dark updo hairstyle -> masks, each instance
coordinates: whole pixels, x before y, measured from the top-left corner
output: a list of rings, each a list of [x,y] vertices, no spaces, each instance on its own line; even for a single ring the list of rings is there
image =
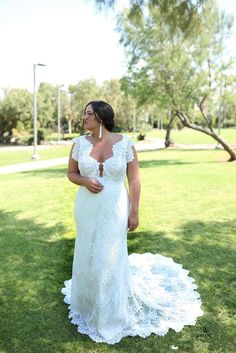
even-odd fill
[[[103,101],[91,101],[86,105],[85,110],[85,112],[88,105],[91,105],[96,118],[98,122],[102,123],[107,130],[111,132],[113,130],[114,126],[114,112],[112,107],[107,103]]]

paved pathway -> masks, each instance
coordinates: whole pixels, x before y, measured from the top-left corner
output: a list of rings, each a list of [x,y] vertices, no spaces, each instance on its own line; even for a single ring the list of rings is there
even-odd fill
[[[59,158],[44,160],[35,160],[30,162],[24,163],[14,164],[0,167],[0,175],[21,172],[35,170],[39,169],[43,169],[55,166],[66,164],[68,163],[68,157],[61,157],[63,158]],[[163,139],[155,139],[157,138],[149,140],[149,142],[139,142],[135,144],[135,147],[137,151],[155,150],[165,148]],[[1,147],[1,151],[4,148],[5,148],[5,151],[13,150],[13,148],[16,152],[18,149],[17,148],[21,149],[22,151],[22,147],[25,149],[27,148],[28,150],[28,146],[14,146],[14,147]],[[30,147],[32,151],[32,146],[30,146]],[[43,145],[41,148],[42,149]]]
[[[68,163],[68,157],[61,157],[63,158],[59,158],[44,160],[36,160],[31,162],[15,164],[0,167],[0,175],[27,171],[35,170],[40,169],[44,169],[50,167],[66,164]]]

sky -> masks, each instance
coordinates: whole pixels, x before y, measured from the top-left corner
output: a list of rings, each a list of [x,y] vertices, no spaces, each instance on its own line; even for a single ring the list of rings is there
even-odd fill
[[[0,0],[0,89],[4,87],[24,88],[33,91],[33,63],[44,63],[45,67],[36,67],[37,84],[42,81],[66,87],[70,84],[75,84],[80,80],[94,77],[98,83],[113,78],[120,78],[125,72],[125,57],[123,48],[119,43],[119,33],[115,32],[116,23],[114,12],[110,11],[105,13],[97,11],[92,0]],[[234,15],[236,22],[236,0],[217,0],[218,6],[223,10]],[[234,22],[233,35],[229,42],[229,51],[230,55],[236,56],[236,24]],[[125,0],[120,0],[121,9]]]

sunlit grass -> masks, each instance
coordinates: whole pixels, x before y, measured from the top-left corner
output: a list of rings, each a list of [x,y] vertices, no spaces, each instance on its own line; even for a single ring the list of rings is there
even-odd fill
[[[0,166],[1,166],[20,163],[25,163],[33,161],[32,158],[33,150],[33,146],[31,150],[6,151],[1,151],[0,149]],[[40,157],[40,160],[56,158],[63,157],[67,156],[69,154],[70,146],[60,146],[56,147],[50,147],[46,149],[37,151]]]
[[[178,352],[190,353],[234,353],[235,324],[233,315],[235,302],[234,298],[235,284],[234,265],[235,261],[236,207],[235,195],[236,175],[236,163],[226,163],[226,153],[222,151],[163,151],[139,153],[142,182],[142,192],[140,214],[140,226],[137,231],[128,235],[128,252],[151,252],[170,256],[190,271],[190,275],[195,278],[203,303],[204,316],[200,317],[195,326],[186,326],[179,334],[171,330],[164,338],[153,335],[145,339],[137,337],[127,337],[114,346],[94,343],[89,337],[78,333],[67,317],[68,311],[60,291],[64,280],[71,277],[75,230],[73,215],[73,208],[77,187],[67,180],[65,166],[43,170],[0,176],[0,245],[1,249],[0,266],[0,338],[0,353],[109,353],[113,352],[122,353],[168,353],[172,345],[179,346]]]
[[[172,129],[171,133],[171,137],[174,142],[174,143],[185,144],[209,144],[216,145],[216,141],[214,139],[207,135],[197,131],[191,129],[185,128],[181,130]],[[224,128],[226,129],[221,129],[220,134],[228,143],[236,145],[236,128]],[[165,138],[166,130],[161,130],[155,129],[148,132],[146,132],[146,136],[149,137],[154,137]],[[217,128],[216,131],[217,133]]]

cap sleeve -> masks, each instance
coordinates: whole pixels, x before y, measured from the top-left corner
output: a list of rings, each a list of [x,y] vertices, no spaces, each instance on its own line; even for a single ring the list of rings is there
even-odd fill
[[[134,161],[134,155],[133,151],[132,146],[134,146],[134,142],[131,139],[127,138],[127,142],[126,155],[126,162],[128,163],[132,161],[133,159]]]
[[[78,162],[79,158],[79,137],[74,138],[72,139],[72,143],[74,144],[72,151],[72,158],[76,161]]]

